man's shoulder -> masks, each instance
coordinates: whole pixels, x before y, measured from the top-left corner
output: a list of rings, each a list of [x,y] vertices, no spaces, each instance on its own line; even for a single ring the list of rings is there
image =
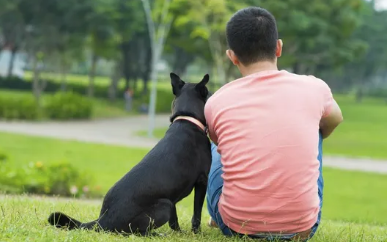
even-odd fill
[[[289,74],[289,75],[293,76],[296,80],[301,80],[310,85],[320,88],[329,88],[328,84],[322,79],[313,75],[305,75],[288,72]]]

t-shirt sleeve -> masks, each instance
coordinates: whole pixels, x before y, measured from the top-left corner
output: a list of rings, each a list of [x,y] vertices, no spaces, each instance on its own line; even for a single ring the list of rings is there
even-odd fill
[[[208,102],[206,103],[204,111],[206,120],[208,128],[209,135],[211,140],[216,144],[218,143],[218,139],[216,133],[214,129],[214,121],[212,113],[212,108],[210,103]]]
[[[327,83],[321,80],[321,92],[323,96],[323,106],[322,117],[325,117],[329,115],[331,111],[334,101],[332,92],[330,88]]]

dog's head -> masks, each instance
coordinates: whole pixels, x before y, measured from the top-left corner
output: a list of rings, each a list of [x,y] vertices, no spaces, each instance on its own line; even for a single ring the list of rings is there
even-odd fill
[[[209,80],[209,76],[207,73],[199,83],[185,83],[177,74],[171,73],[170,75],[173,94],[175,97],[172,103],[172,110],[171,123],[178,116],[189,116],[195,118],[201,122],[206,125],[204,113],[204,107],[206,102],[208,98],[209,92],[206,86]]]

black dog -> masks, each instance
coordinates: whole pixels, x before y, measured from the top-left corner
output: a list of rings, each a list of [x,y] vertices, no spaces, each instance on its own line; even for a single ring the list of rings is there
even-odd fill
[[[48,220],[51,225],[73,229],[80,228],[101,230],[125,234],[138,233],[142,235],[151,235],[150,230],[161,226],[168,222],[171,229],[176,231],[180,230],[175,206],[177,202],[188,196],[195,187],[194,202],[194,213],[192,219],[192,230],[196,233],[200,230],[201,214],[206,192],[207,181],[211,163],[210,142],[206,134],[204,108],[208,93],[206,86],[210,76],[206,75],[199,84],[184,83],[177,74],[171,73],[171,84],[175,97],[172,108],[171,124],[163,139],[134,167],[109,190],[104,199],[99,218],[93,222],[83,223],[59,212],[52,213]]]

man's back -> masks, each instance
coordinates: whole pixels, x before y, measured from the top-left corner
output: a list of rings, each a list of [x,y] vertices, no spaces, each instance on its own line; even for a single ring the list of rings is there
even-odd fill
[[[327,115],[333,99],[329,87],[322,81],[314,77],[291,74],[286,71],[269,70],[256,73],[237,80],[224,86],[209,99],[206,106],[206,118],[209,123],[211,137],[215,137],[222,160],[224,185],[219,204],[219,211],[226,225],[237,232],[252,234],[258,231],[277,231],[298,232],[311,228],[316,221],[319,210],[319,202],[317,180],[319,176],[318,145],[318,133],[320,121],[323,115]]]

